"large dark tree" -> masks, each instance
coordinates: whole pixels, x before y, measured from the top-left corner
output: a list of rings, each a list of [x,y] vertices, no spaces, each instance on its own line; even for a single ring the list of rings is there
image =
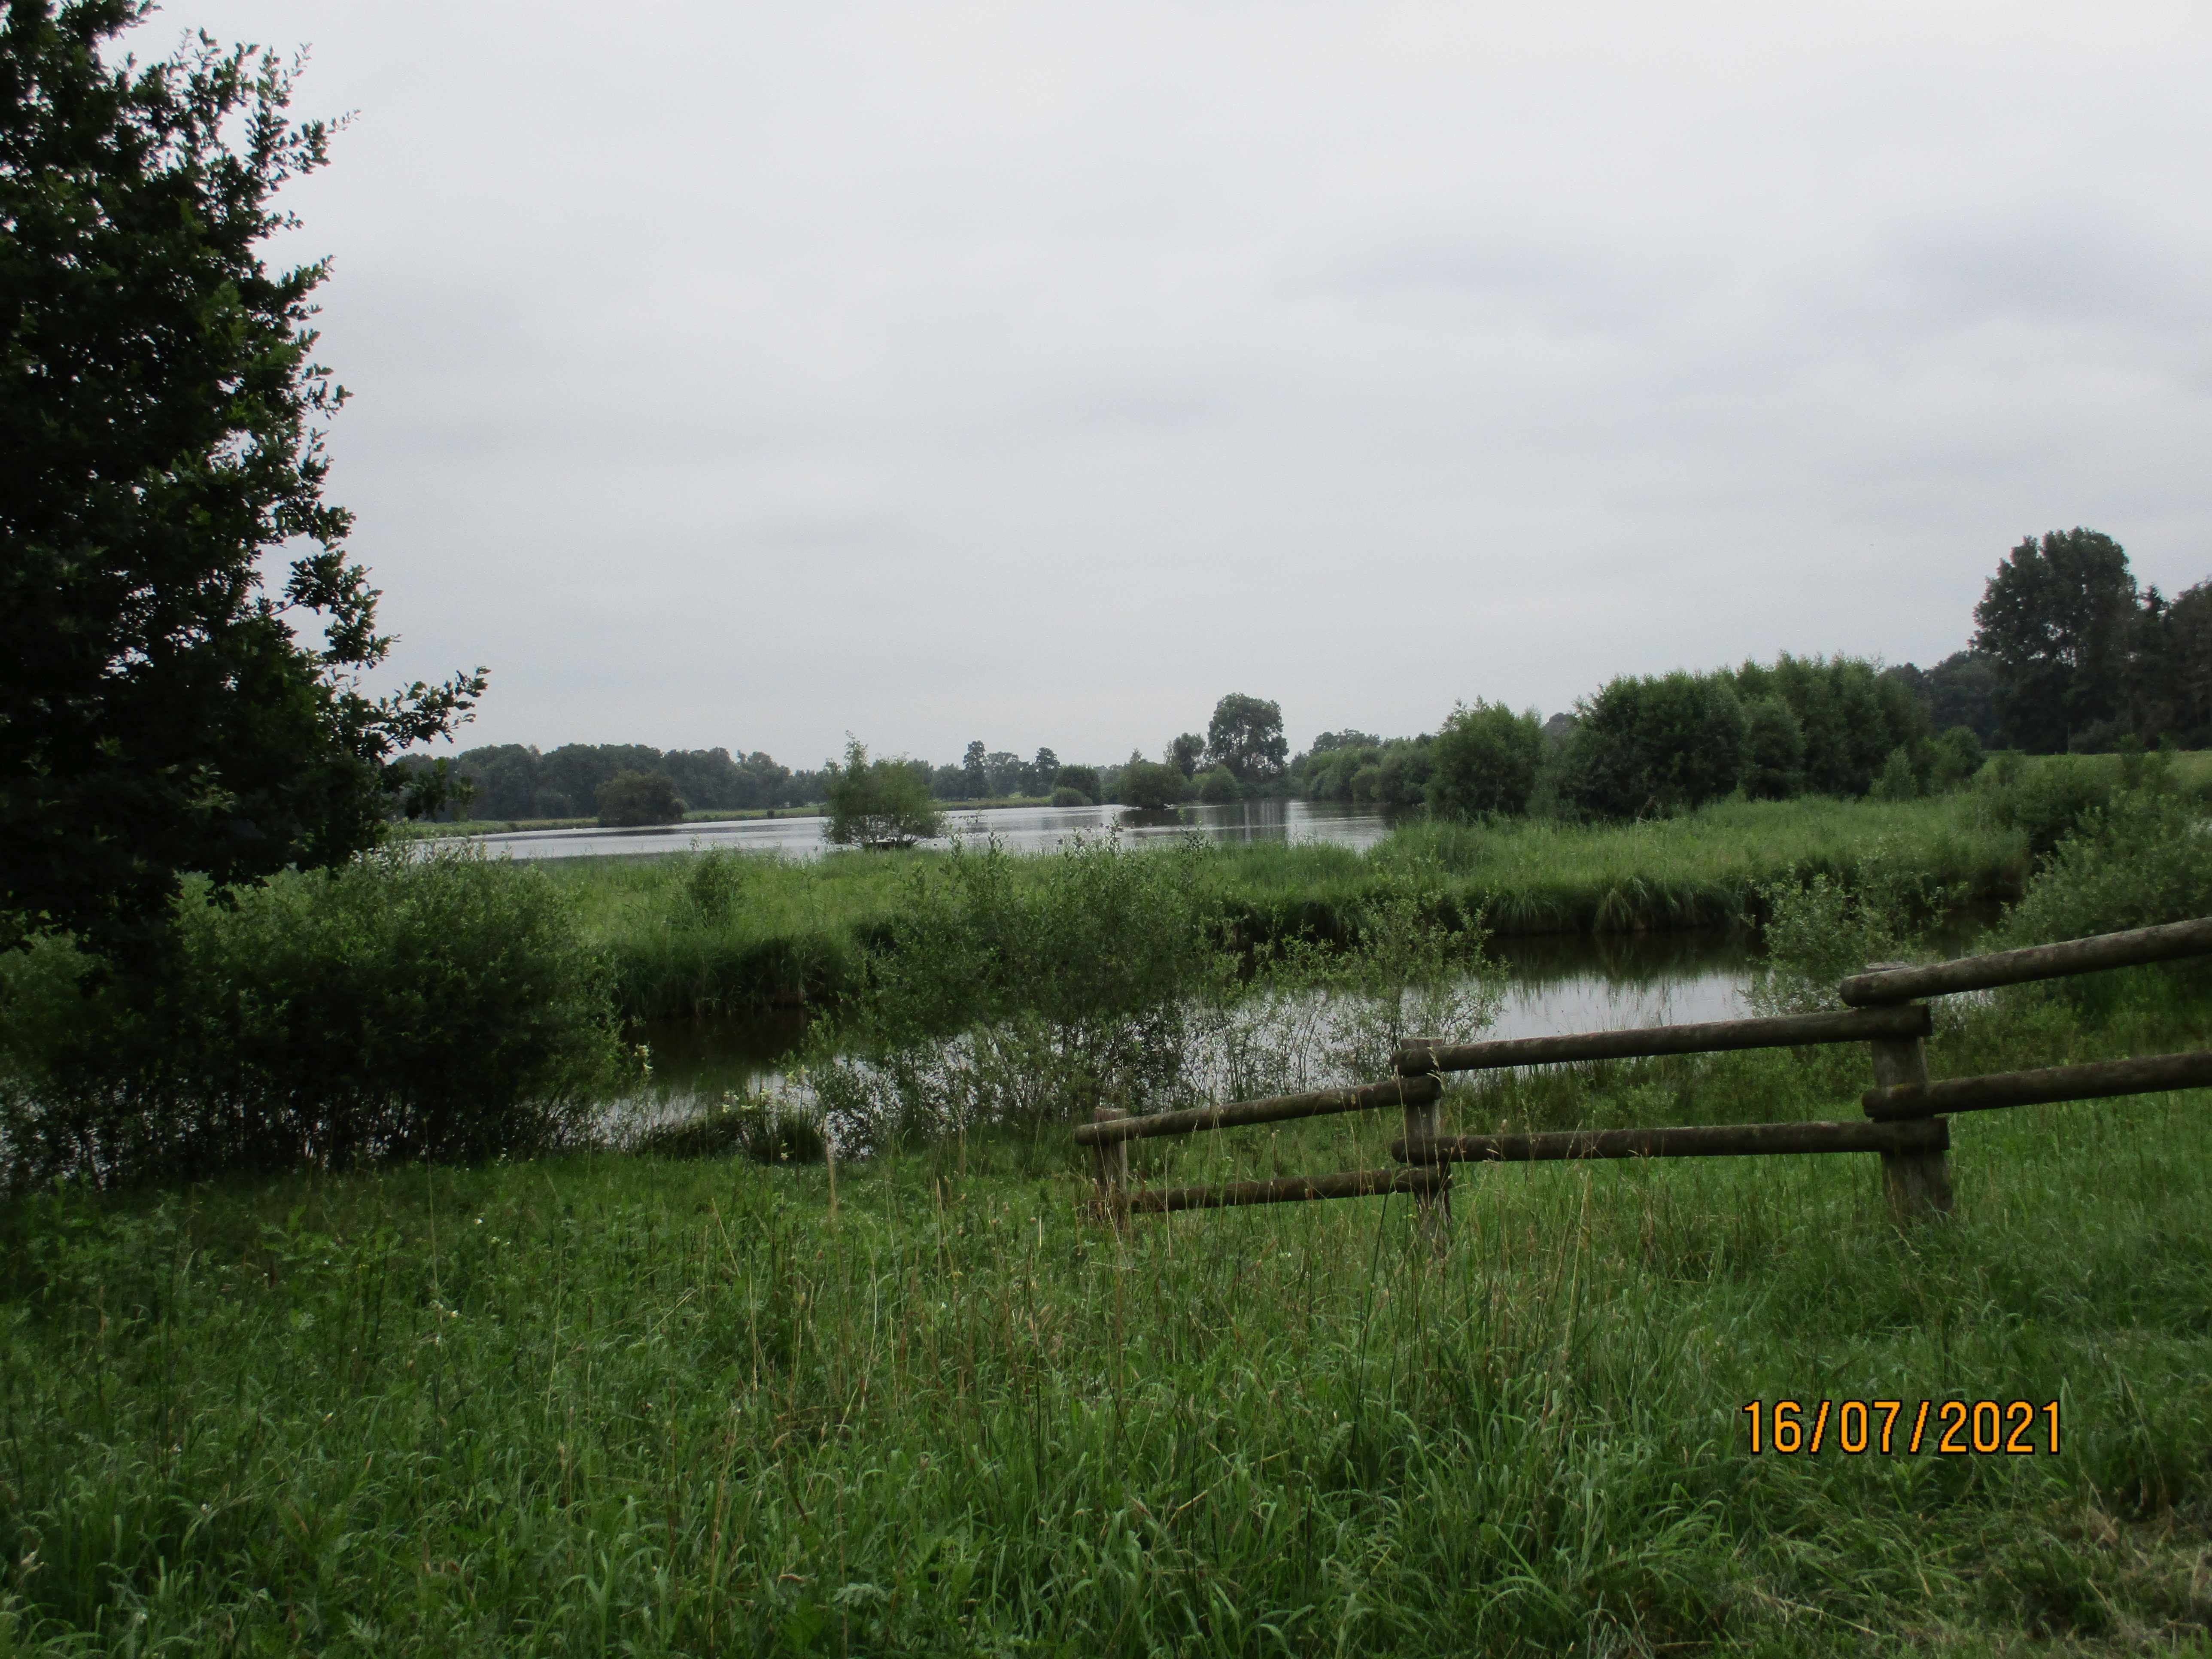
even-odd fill
[[[2122,545],[2100,532],[2078,528],[2024,539],[2000,564],[1975,610],[1974,649],[1994,659],[2002,737],[2014,746],[2039,752],[2063,752],[2077,734],[2122,717],[2125,711],[2127,664],[2137,621],[2137,590]]]
[[[1229,694],[1218,701],[1209,724],[1206,756],[1213,764],[1224,767],[1240,782],[1248,785],[1268,783],[1282,773],[1289,757],[1279,704],[1243,694]]]
[[[2212,581],[2188,587],[2172,601],[2159,621],[2165,637],[2165,656],[2171,675],[2169,696],[2172,710],[2172,732],[2182,746],[2192,748],[2212,746]]]
[[[482,671],[376,699],[358,686],[392,645],[375,628],[375,592],[343,550],[349,515],[320,499],[325,469],[319,426],[344,396],[314,359],[310,296],[328,272],[323,262],[271,273],[259,252],[270,234],[293,222],[271,204],[279,186],[325,161],[328,126],[289,120],[289,77],[272,56],[200,41],[177,61],[109,67],[100,54],[151,9],[141,0],[9,0],[0,28],[0,944],[58,927],[110,951],[161,935],[183,872],[204,872],[220,888],[294,865],[332,865],[375,842],[408,776],[392,763],[405,747],[449,731],[482,691]],[[443,774],[417,768],[412,805],[430,805]],[[264,559],[285,562],[280,591],[264,591]]]

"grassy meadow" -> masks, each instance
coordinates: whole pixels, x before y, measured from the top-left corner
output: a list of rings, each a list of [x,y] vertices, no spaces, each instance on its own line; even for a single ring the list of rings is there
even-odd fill
[[[1,1496],[21,1540],[0,1592],[0,1651],[64,1653],[994,1654],[2086,1653],[2212,1650],[2212,1120],[2201,1094],[1967,1116],[1954,1124],[1955,1218],[1898,1232],[1865,1156],[1462,1170],[1446,1249],[1432,1255],[1401,1200],[1281,1206],[1101,1228],[1080,1212],[1087,1185],[1060,1130],[977,1137],[838,1170],[599,1154],[520,1164],[287,1177],[121,1195],[33,1194],[0,1214]],[[1848,1116],[1865,1079],[1858,1049],[1557,1070],[1454,1090],[1446,1115],[1465,1127]],[[2057,1455],[1752,1455],[1741,1406],[1791,1397],[2059,1401]],[[2202,1001],[2144,971],[2144,994],[2095,1009],[2026,993],[1948,1021],[1930,1047],[1937,1074],[2203,1042]],[[1145,1148],[1148,1179],[1379,1163],[1390,1123],[1335,1120]]]
[[[2083,795],[2070,785],[2015,797],[1745,807],[1620,830],[1408,828],[1369,854],[1309,847],[834,858],[811,867],[718,855],[562,869],[397,854],[193,913],[161,999],[112,997],[57,945],[0,975],[0,1102],[10,1144],[39,1134],[56,1161],[21,1166],[0,1223],[0,1654],[1738,1655],[2212,1652],[2212,1091],[1954,1118],[1955,1215],[1899,1230],[1867,1155],[1462,1169],[1447,1227],[1425,1231],[1402,1199],[1291,1206],[1101,1224],[1066,1124],[1101,1097],[1146,1106],[1258,1092],[1306,1065],[1371,1077],[1390,1031],[1474,1030],[1496,971],[1472,957],[1469,924],[1763,922],[1762,1007],[1810,1006],[1863,962],[1925,951],[1946,904],[2016,890],[1993,943],[2064,938],[2212,910],[2202,803],[2161,787]],[[617,1000],[732,1006],[740,945],[866,957],[834,1054],[806,1060],[811,1136],[753,1121],[761,1101],[621,1145],[530,1114],[622,1073]],[[1492,1073],[1447,1092],[1448,1131],[1850,1118],[1869,1078],[1864,1049],[1847,1047]],[[2140,969],[1942,1004],[1929,1058],[1937,1077],[2207,1046],[2212,966]],[[1753,1451],[1744,1406],[1784,1401],[2028,1404],[2032,1452],[1914,1449]],[[1138,1145],[1137,1178],[1162,1184],[1382,1165],[1399,1124],[1378,1114]],[[410,1127],[452,1127],[457,1103],[484,1110],[477,1162],[416,1162]]]

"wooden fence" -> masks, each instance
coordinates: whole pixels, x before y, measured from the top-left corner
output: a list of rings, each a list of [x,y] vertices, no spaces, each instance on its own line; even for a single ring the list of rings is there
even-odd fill
[[[2212,917],[1927,965],[1876,964],[1840,984],[1840,1012],[1456,1044],[1421,1039],[1399,1048],[1391,1081],[1140,1116],[1103,1107],[1073,1134],[1092,1151],[1100,1210],[1113,1217],[1254,1204],[1408,1194],[1431,1224],[1449,1215],[1452,1165],[1462,1163],[1864,1152],[1879,1154],[1891,1211],[1902,1222],[1951,1210],[1948,1114],[2212,1085],[2212,1050],[1929,1082],[1923,1053],[1932,1019],[1923,999],[2212,953]],[[1874,1086],[1862,1098],[1864,1120],[1445,1136],[1438,1132],[1443,1074],[1539,1065],[1860,1042],[1869,1045]],[[1127,1171],[1129,1142],[1329,1115],[1394,1109],[1402,1112],[1403,1133],[1390,1147],[1395,1167],[1177,1188],[1133,1189]]]

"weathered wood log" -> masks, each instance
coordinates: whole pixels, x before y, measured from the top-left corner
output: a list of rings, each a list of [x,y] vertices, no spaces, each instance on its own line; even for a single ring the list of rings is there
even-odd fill
[[[1864,1094],[1862,1103],[1869,1117],[1878,1121],[1899,1121],[1941,1114],[2112,1097],[2172,1090],[2212,1086],[2212,1050],[2100,1062],[1944,1080],[1931,1084],[1875,1089]]]
[[[1872,1007],[1923,997],[1955,994],[2115,968],[2138,965],[2212,953],[2212,917],[2194,920],[1929,964],[1867,972],[1844,980],[1838,988],[1842,1001],[1855,1007]]]
[[[1863,1041],[1881,1037],[1924,1036],[1932,1027],[1925,1007],[1885,1007],[1818,1013],[1448,1045],[1430,1043],[1402,1046],[1395,1055],[1396,1070],[1408,1079],[1429,1073],[1474,1071],[1540,1064],[1644,1057]]]
[[[1948,1146],[1948,1125],[1939,1119],[1895,1123],[1809,1121],[1716,1126],[1687,1126],[1441,1137],[1425,1141],[1397,1140],[1391,1148],[1394,1158],[1417,1166],[1451,1163],[1559,1161],[1589,1158],[1753,1156],[1808,1153],[1939,1151]]]
[[[1450,1182],[1448,1170],[1443,1180],[1432,1189],[1417,1194],[1418,1214],[1424,1232],[1436,1249],[1443,1249],[1448,1237],[1448,1225],[1450,1217]],[[1421,1104],[1408,1104],[1404,1108],[1401,1122],[1402,1137],[1408,1140],[1433,1139],[1440,1132],[1439,1106],[1433,1100]]]
[[[1127,1142],[1095,1144],[1091,1148],[1094,1172],[1095,1206],[1098,1213],[1119,1224],[1126,1220],[1129,1170]],[[1121,1109],[1102,1106],[1094,1109],[1094,1121],[1101,1123],[1122,1120],[1126,1115]]]
[[[1954,1200],[1948,1165],[1948,1137],[1944,1147],[1933,1149],[1884,1149],[1881,1155],[1884,1193],[1893,1220],[1901,1225],[1952,1212]],[[1921,1087],[1929,1081],[1923,1037],[1871,1039],[1869,1047],[1875,1079],[1878,1086]],[[1869,963],[1869,972],[1880,972],[1910,965],[1895,963]]]
[[[1128,1196],[1127,1209],[1132,1212],[1155,1213],[1261,1204],[1370,1196],[1402,1193],[1418,1195],[1434,1194],[1449,1181],[1449,1172],[1438,1168],[1402,1167],[1237,1182],[1221,1186],[1135,1191]]]
[[[1073,1135],[1079,1144],[1091,1146],[1155,1136],[1182,1135],[1214,1129],[1328,1115],[1434,1103],[1441,1096],[1441,1081],[1424,1075],[1361,1086],[1241,1102],[1173,1112],[1128,1116],[1076,1126]]]

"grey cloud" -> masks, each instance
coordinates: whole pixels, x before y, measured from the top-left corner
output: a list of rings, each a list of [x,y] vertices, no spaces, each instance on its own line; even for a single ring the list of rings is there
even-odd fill
[[[2212,349],[2200,276],[2212,234],[2204,28],[2032,4],[1814,17],[1768,6],[1680,9],[1129,4],[1107,15],[1048,6],[731,8],[676,0],[643,25],[617,7],[434,7],[426,0],[195,0],[188,21],[228,35],[315,44],[302,106],[360,108],[329,169],[298,190],[302,254],[335,253],[324,356],[359,396],[332,431],[333,496],[352,507],[409,677],[489,660],[495,695],[472,738],[744,743],[800,763],[833,752],[848,727],[878,748],[949,757],[970,738],[1101,758],[1157,746],[1233,688],[1281,697],[1293,730],[1429,728],[1462,696],[1562,708],[1608,675],[1790,648],[1925,658],[1956,647],[1986,571],[2024,530],[2085,521],[2112,531],[2168,590],[2212,574]]]

